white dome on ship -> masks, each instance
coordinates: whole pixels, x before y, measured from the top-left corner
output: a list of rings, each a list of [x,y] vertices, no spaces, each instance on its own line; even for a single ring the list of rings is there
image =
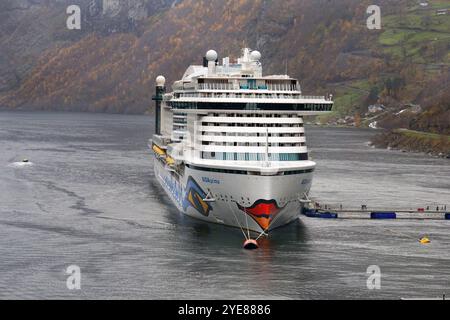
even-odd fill
[[[164,76],[161,75],[156,78],[156,83],[158,87],[164,87],[164,86],[166,82],[166,80]]]
[[[206,54],[206,59],[209,61],[216,61],[218,58],[218,53],[214,50],[209,50]]]
[[[252,51],[250,57],[251,55],[251,60],[254,61],[260,61],[260,60],[262,56],[260,52],[258,51]]]

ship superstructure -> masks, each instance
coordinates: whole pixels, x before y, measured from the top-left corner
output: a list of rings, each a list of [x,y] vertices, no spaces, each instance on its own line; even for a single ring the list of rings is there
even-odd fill
[[[260,52],[244,49],[241,57],[233,64],[225,57],[219,65],[217,52],[209,50],[202,64],[189,67],[181,80],[175,82],[171,93],[166,93],[165,78],[161,76],[157,78],[155,134],[150,144],[155,156],[155,171],[156,177],[180,211],[192,217],[207,221],[264,233],[291,222],[298,218],[302,204],[309,192],[316,164],[309,157],[305,139],[304,117],[331,112],[333,105],[332,97],[302,96],[299,81],[286,75],[263,76]]]

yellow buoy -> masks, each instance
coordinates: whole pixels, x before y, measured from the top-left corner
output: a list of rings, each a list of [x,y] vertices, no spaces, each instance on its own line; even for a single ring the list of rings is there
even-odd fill
[[[431,241],[428,237],[424,237],[422,238],[418,241],[422,244],[427,244],[431,243]]]

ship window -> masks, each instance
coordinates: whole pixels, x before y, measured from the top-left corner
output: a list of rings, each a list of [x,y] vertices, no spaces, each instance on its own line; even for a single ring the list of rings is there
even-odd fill
[[[215,160],[236,161],[262,161],[266,160],[266,155],[262,153],[220,153],[210,152],[212,153],[202,152],[202,158],[205,159]],[[297,154],[293,153],[291,154],[285,153],[277,154],[269,154],[269,161],[303,161],[308,160],[308,153],[301,153]]]
[[[231,174],[246,175],[262,175],[258,172],[247,171],[237,170],[232,170],[220,169],[210,168],[200,167],[189,165],[185,165],[190,169],[208,172],[223,173]],[[284,175],[294,175],[301,174],[310,173],[314,172],[314,169],[308,169],[306,170],[288,171],[284,172]],[[222,200],[224,197],[223,195],[219,195],[219,196]],[[249,197],[246,201],[250,201]]]

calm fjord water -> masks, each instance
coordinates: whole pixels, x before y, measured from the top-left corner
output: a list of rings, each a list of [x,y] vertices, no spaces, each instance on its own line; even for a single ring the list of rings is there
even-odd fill
[[[125,298],[148,299],[234,299],[298,299],[435,297],[450,292],[450,221],[370,221],[362,220],[324,221],[304,218],[299,222],[278,230],[262,242],[261,250],[251,252],[243,251],[241,231],[195,221],[178,213],[155,180],[152,168],[152,159],[146,143],[152,132],[151,117],[57,113],[4,113],[0,114],[0,299],[66,298],[75,299],[120,299]],[[312,195],[316,198],[332,203],[356,207],[364,202],[372,207],[415,208],[427,204],[450,203],[450,160],[429,158],[423,155],[372,149],[366,145],[373,131],[311,127],[307,134],[312,156],[318,163]],[[82,287],[80,291],[69,291],[66,287],[65,269],[71,265],[80,265],[82,273]],[[380,265],[382,272],[382,289],[370,292],[366,286],[368,265]],[[427,235],[433,240],[429,246],[420,245],[417,240],[421,235]],[[13,165],[26,157],[34,164],[29,166]]]

